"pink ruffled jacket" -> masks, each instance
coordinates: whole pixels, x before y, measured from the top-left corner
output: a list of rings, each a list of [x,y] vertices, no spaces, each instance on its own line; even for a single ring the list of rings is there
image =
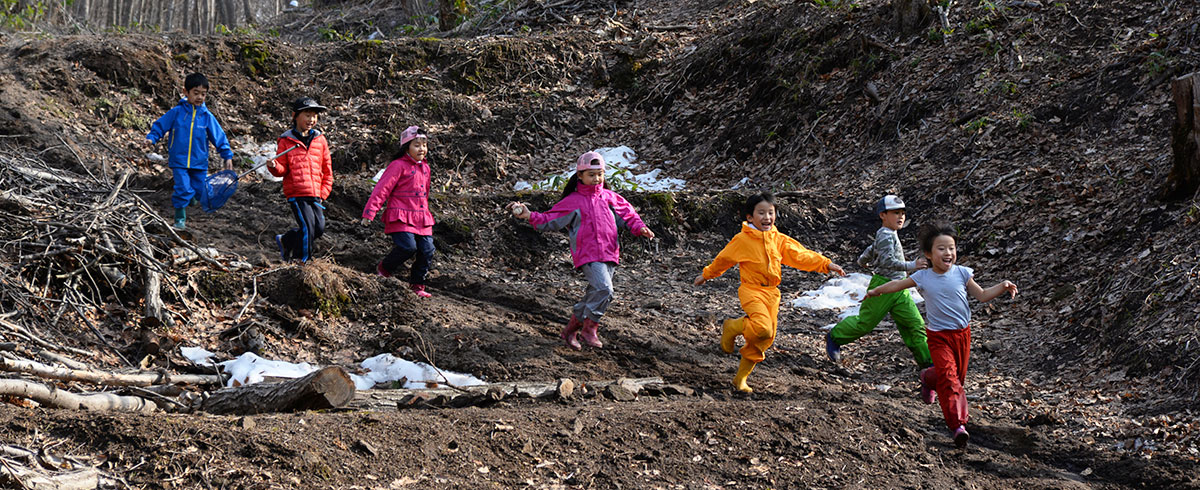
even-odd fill
[[[391,162],[375,186],[367,202],[362,215],[364,219],[373,220],[377,212],[386,204],[382,220],[385,224],[384,233],[408,232],[424,236],[432,235],[432,228],[435,222],[428,205],[430,178],[430,167],[426,161],[414,162],[410,156],[406,155]]]
[[[576,268],[591,262],[619,262],[618,227],[625,227],[637,235],[641,235],[646,226],[632,206],[623,197],[612,191],[597,185],[578,184],[576,190],[561,200],[545,213],[531,212],[529,219],[530,224],[540,231],[568,229],[573,264]]]

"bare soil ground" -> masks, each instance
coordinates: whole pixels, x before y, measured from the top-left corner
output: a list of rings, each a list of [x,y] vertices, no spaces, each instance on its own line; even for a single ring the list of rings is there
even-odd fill
[[[1166,81],[1197,66],[1196,6],[1185,2],[971,2],[911,34],[897,34],[889,1],[864,1],[849,9],[796,1],[575,3],[560,22],[543,11],[456,37],[299,44],[312,32],[285,32],[284,36],[4,36],[0,70],[0,145],[80,174],[136,170],[132,186],[168,213],[171,175],[135,148],[150,121],[175,103],[182,74],[199,69],[213,80],[212,108],[230,135],[267,143],[285,128],[287,100],[313,94],[332,109],[320,125],[331,139],[337,176],[316,260],[303,266],[279,263],[272,236],[291,226],[278,184],[250,178],[223,210],[189,219],[195,243],[250,262],[254,270],[226,274],[195,263],[171,271],[180,293],[165,293],[179,325],[151,333],[154,341],[201,346],[227,357],[252,349],[269,358],[348,366],[384,351],[499,382],[570,378],[584,382],[656,375],[695,392],[617,402],[592,391],[565,401],[509,399],[484,407],[376,412],[346,410],[233,417],[189,414],[126,415],[0,405],[0,441],[91,461],[116,479],[138,488],[842,488],[1197,488],[1200,451],[1198,300],[1198,201],[1158,198],[1170,161],[1169,126],[1174,114]],[[964,451],[952,447],[937,408],[917,401],[915,367],[890,323],[850,347],[841,366],[825,359],[822,337],[835,312],[781,308],[779,339],[751,378],[754,396],[735,396],[727,386],[738,361],[717,348],[719,320],[739,313],[734,272],[699,289],[690,281],[738,229],[740,192],[727,190],[745,178],[744,188],[782,190],[780,229],[849,267],[878,225],[870,204],[888,191],[905,195],[914,222],[946,217],[962,228],[960,262],[975,268],[982,285],[1010,278],[1023,288],[1017,299],[976,306],[970,375],[972,445]],[[603,323],[604,350],[563,348],[557,334],[585,283],[571,268],[564,235],[537,233],[502,213],[503,204],[518,198],[545,210],[556,195],[511,192],[513,183],[559,172],[582,150],[630,144],[654,167],[688,180],[689,193],[627,193],[659,237],[656,244],[625,236],[615,304]],[[437,255],[430,300],[416,300],[402,282],[372,274],[388,245],[380,226],[357,226],[374,175],[404,126],[421,123],[432,134]],[[98,326],[127,358],[145,359],[148,334],[117,314]],[[61,343],[104,352],[83,326],[18,312]],[[820,285],[824,276],[788,270],[781,286],[786,301]],[[3,260],[34,284],[56,291],[7,244]],[[136,287],[108,297],[112,310],[141,311]],[[153,356],[155,365],[187,368],[174,351]],[[232,320],[251,297],[256,275],[259,294],[240,323]],[[89,362],[116,368],[117,358],[104,353]],[[911,250],[915,232],[900,234]]]

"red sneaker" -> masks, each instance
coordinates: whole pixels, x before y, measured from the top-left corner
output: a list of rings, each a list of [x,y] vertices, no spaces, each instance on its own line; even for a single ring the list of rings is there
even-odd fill
[[[410,287],[413,292],[419,297],[423,298],[427,298],[432,297],[430,293],[426,291],[425,285],[419,284],[411,284]]]

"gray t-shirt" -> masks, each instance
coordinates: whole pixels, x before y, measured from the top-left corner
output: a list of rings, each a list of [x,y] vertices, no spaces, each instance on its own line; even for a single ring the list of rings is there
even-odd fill
[[[968,302],[966,285],[973,276],[973,269],[953,264],[946,273],[940,274],[929,268],[916,271],[910,276],[920,289],[926,305],[927,329],[933,331],[957,330],[967,327],[970,321],[971,313]]]

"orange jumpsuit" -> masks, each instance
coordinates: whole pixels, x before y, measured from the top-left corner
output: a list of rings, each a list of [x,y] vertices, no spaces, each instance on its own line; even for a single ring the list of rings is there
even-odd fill
[[[831,260],[816,252],[807,249],[794,239],[780,232],[773,226],[766,232],[760,231],[743,221],[742,231],[733,237],[711,264],[703,269],[703,277],[707,280],[718,277],[735,264],[739,266],[741,283],[738,292],[740,302],[745,314],[742,335],[747,343],[740,351],[743,359],[756,363],[763,361],[765,351],[772,345],[776,335],[779,306],[781,297],[778,286],[781,280],[781,264],[800,270],[828,273]]]

